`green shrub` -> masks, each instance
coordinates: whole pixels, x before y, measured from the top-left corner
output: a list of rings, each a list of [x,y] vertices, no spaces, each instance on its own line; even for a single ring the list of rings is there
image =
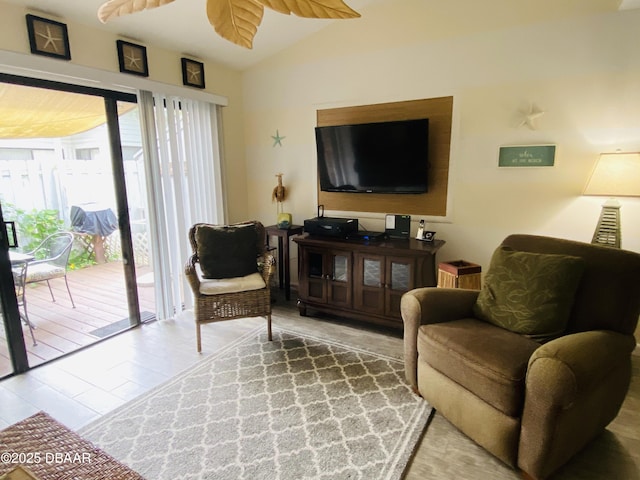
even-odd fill
[[[7,218],[15,219],[20,248],[24,251],[30,251],[37,247],[46,237],[58,231],[63,230],[64,222],[59,217],[59,212],[53,209],[35,210],[27,212],[8,203],[5,207]]]

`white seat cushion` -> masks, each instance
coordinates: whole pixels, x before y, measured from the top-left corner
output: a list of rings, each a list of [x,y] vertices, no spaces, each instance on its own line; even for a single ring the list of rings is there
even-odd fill
[[[199,272],[200,282],[200,293],[204,295],[212,295],[262,289],[266,286],[262,276],[260,273],[253,273],[247,276],[221,279],[204,279]]]
[[[35,282],[53,278],[64,277],[66,273],[65,268],[60,267],[49,263],[36,263],[27,267],[27,276],[26,283]]]

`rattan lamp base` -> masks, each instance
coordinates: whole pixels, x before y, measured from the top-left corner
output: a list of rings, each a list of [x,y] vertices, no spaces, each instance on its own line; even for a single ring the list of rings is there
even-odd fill
[[[621,248],[621,236],[620,213],[620,204],[614,200],[610,200],[603,204],[598,223],[592,239],[592,244],[597,244],[617,248]]]

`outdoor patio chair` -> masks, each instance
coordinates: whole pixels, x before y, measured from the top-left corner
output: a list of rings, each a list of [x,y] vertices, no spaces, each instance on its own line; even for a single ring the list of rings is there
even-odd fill
[[[28,317],[25,289],[28,266],[28,262],[23,262],[13,269],[13,275],[14,279],[15,291],[19,309],[22,308],[20,312],[20,316],[26,326],[28,326],[34,346],[38,345],[37,344],[33,331],[35,327]]]
[[[201,324],[247,317],[263,316],[267,318],[268,339],[271,340],[271,306],[270,283],[274,268],[274,258],[266,249],[266,239],[264,226],[260,222],[250,221],[225,226],[199,223],[190,228],[189,237],[193,252],[185,267],[185,274],[193,292],[197,339],[197,351],[201,352]]]
[[[55,298],[49,281],[58,278],[64,278],[66,286],[73,308],[75,308],[75,304],[71,294],[67,278],[67,266],[74,238],[73,234],[69,232],[57,232],[46,237],[38,247],[29,253],[34,256],[34,260],[28,263],[28,269],[26,277],[26,284],[46,281],[48,287],[53,301],[55,302]]]

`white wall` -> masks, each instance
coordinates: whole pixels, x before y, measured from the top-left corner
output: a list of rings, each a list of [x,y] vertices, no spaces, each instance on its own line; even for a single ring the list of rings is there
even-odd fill
[[[511,233],[536,233],[590,242],[604,198],[580,196],[600,152],[640,150],[640,10],[616,11],[617,2],[606,0],[569,1],[525,0],[519,2],[459,0],[448,2],[405,0],[401,2],[381,2],[363,10],[361,19],[337,22],[285,52],[243,73],[248,180],[249,211],[267,224],[275,223],[276,208],[270,199],[276,173],[282,172],[289,195],[284,207],[298,224],[316,214],[316,161],[314,129],[317,109],[418,99],[452,95],[454,100],[449,209],[447,218],[427,218],[429,227],[447,242],[437,261],[463,259],[487,266],[491,253],[503,237]],[[497,168],[498,147],[502,145],[550,144],[558,145],[554,168]],[[640,251],[640,198],[622,199],[623,248]],[[537,122],[537,130],[517,126],[532,104],[546,112]],[[384,230],[382,216],[355,214],[369,230]],[[272,145],[276,129],[285,137],[281,147]],[[413,215],[414,229],[421,216]]]

